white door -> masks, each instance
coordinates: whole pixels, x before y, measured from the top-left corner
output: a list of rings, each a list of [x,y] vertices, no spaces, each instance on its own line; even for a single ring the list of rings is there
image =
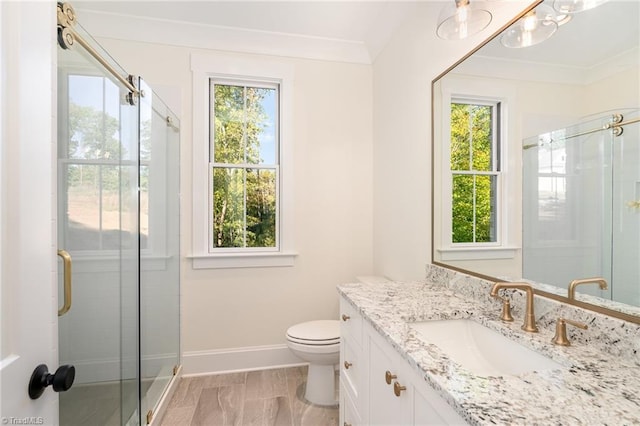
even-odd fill
[[[0,365],[0,423],[5,424],[58,424],[58,395],[49,387],[39,399],[33,400],[28,396],[28,381],[37,365],[46,364],[53,373],[57,367],[57,295],[55,231],[55,170],[53,161],[55,152],[55,46],[55,2],[14,2],[0,1],[0,62],[1,66],[0,117],[1,148],[0,153],[0,289],[1,326]]]

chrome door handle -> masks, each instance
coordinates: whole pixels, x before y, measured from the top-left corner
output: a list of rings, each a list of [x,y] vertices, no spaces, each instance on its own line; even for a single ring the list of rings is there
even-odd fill
[[[64,281],[63,293],[64,297],[64,303],[62,307],[58,311],[58,316],[62,316],[70,310],[72,301],[72,262],[71,257],[67,251],[63,250],[58,250],[57,254],[61,257],[63,261]]]

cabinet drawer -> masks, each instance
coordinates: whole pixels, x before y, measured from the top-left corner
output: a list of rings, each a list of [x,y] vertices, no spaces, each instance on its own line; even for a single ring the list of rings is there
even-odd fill
[[[352,339],[352,341],[360,347],[362,343],[362,317],[354,307],[341,297],[340,302],[340,312],[341,336]]]
[[[361,418],[357,409],[351,397],[342,384],[340,389],[341,395],[340,402],[341,418],[342,422],[339,424],[342,426],[354,426],[362,424]]]
[[[362,362],[363,358],[358,347],[355,349],[348,338],[342,342],[341,353],[341,361],[340,365],[341,377],[342,382],[349,391],[355,400],[358,400],[360,388],[360,375],[361,377],[363,367]]]

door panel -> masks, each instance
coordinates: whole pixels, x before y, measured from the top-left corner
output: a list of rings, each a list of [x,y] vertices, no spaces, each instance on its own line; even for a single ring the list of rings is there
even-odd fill
[[[47,2],[0,2],[0,61],[1,65],[0,110],[1,123],[0,178],[1,187],[0,230],[1,239],[0,254],[1,315],[0,376],[0,417],[7,423],[17,424],[29,419],[34,424],[57,424],[57,395],[49,387],[39,399],[31,400],[27,393],[27,386],[33,370],[40,364],[47,364],[51,371],[57,369],[57,312],[55,286],[55,270],[54,197],[52,193],[54,170],[55,147],[54,143],[55,115],[52,98],[55,86],[54,73],[51,67],[55,60],[55,45],[51,36],[55,31],[55,4]]]
[[[79,45],[67,50],[58,47],[58,247],[69,252],[73,260],[73,302],[70,311],[59,318],[60,359],[62,363],[76,365],[76,383],[71,390],[60,396],[60,423],[66,425],[98,424],[102,425],[139,424],[138,397],[139,393],[138,354],[138,286],[139,264],[138,209],[138,107],[127,102],[128,90]]]

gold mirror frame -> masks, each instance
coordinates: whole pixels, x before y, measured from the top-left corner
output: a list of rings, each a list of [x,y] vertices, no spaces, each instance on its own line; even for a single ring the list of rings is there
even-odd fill
[[[431,193],[432,197],[431,210],[431,233],[432,237],[431,246],[431,260],[432,264],[486,280],[496,282],[503,280],[446,264],[435,260],[435,241],[433,237],[435,234],[435,193],[436,189],[435,162],[435,101],[434,88],[436,83],[463,62],[483,47],[492,41],[508,28],[539,5],[545,0],[538,0],[512,19],[483,42],[436,77],[431,83],[431,170],[432,174],[431,185]],[[640,324],[640,316],[636,316],[597,305],[576,300],[538,289],[534,288],[534,293],[539,296],[547,298],[602,314],[621,319],[636,324]]]

